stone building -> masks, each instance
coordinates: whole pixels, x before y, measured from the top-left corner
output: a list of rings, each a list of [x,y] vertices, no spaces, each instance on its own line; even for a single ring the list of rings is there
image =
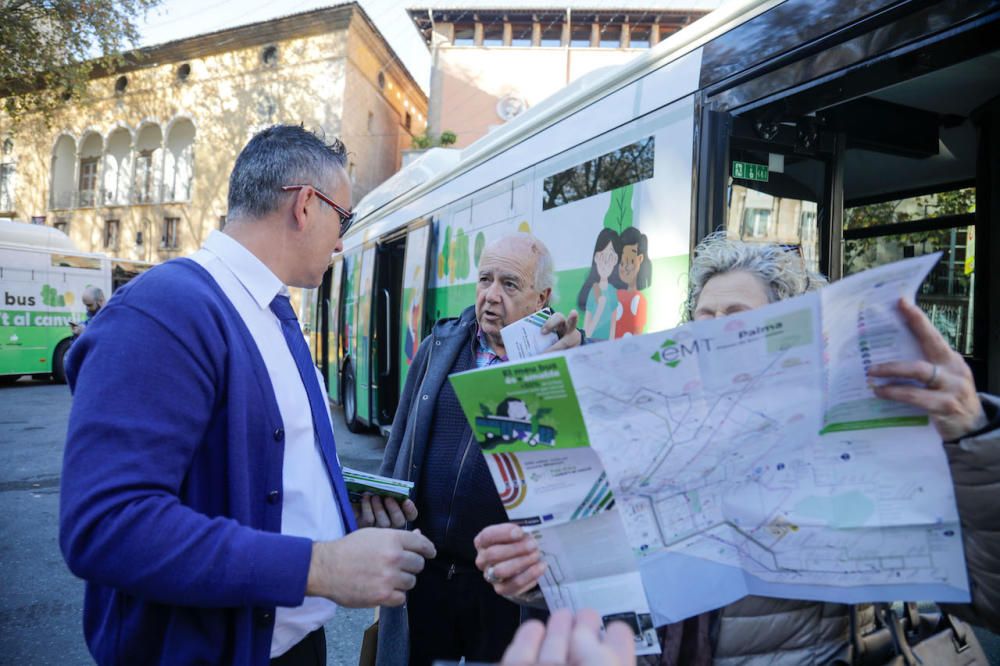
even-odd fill
[[[425,0],[407,10],[431,52],[432,60],[429,107],[429,132],[435,136],[446,130],[457,133],[456,147],[463,147],[587,73],[601,67],[621,64],[721,5],[722,0],[631,0],[622,4],[600,0],[569,0],[558,7],[531,0]]]
[[[196,250],[209,232],[225,224],[228,175],[237,153],[255,131],[274,123],[298,123],[344,141],[350,152],[349,172],[354,185],[354,203],[400,168],[401,150],[410,147],[412,136],[423,132],[426,121],[426,96],[360,6],[351,2],[144,48],[115,73],[93,75],[87,100],[64,107],[47,125],[39,118],[27,118],[17,127],[0,114],[0,217],[28,220],[63,229],[81,249],[157,263]]]

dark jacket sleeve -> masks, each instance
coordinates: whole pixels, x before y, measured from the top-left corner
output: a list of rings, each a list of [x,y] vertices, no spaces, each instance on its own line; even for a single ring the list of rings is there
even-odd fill
[[[310,540],[250,528],[226,517],[207,515],[181,503],[180,496],[195,454],[213,423],[213,413],[226,398],[216,385],[226,348],[208,332],[196,333],[195,314],[177,316],[169,327],[144,311],[120,303],[107,306],[69,353],[68,375],[74,395],[64,455],[60,504],[60,545],[68,566],[78,577],[156,602],[174,605],[213,607],[298,605],[303,601],[312,545]],[[218,470],[222,484],[228,471]]]
[[[393,476],[406,434],[408,423],[408,418],[414,398],[414,394],[419,388],[420,382],[426,373],[429,350],[435,335],[431,334],[422,341],[415,356],[408,373],[393,420],[389,437],[387,442],[379,472],[383,476]]]
[[[962,528],[963,543],[970,584],[971,604],[942,606],[948,611],[974,624],[1000,632],[1000,510],[996,509],[1000,501],[1000,399],[981,393],[981,399],[990,423],[982,430],[953,443],[946,443],[945,447],[954,483],[956,500]]]

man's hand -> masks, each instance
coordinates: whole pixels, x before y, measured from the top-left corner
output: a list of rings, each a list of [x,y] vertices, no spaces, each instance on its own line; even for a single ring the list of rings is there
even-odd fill
[[[417,531],[410,532],[392,529],[363,528],[333,542],[314,542],[306,589],[306,595],[326,597],[345,607],[399,606],[405,602],[405,593],[415,585],[416,575],[424,569],[425,560],[437,555],[433,544]]]
[[[397,499],[390,497],[382,497],[365,492],[358,503],[352,503],[356,521],[359,527],[404,528],[407,522],[413,522],[417,516],[417,508],[412,500],[406,498],[401,505]]]
[[[544,351],[551,352],[567,349],[580,345],[582,340],[582,336],[577,328],[577,324],[579,316],[577,311],[574,310],[569,313],[568,317],[564,317],[561,313],[554,313],[542,327],[541,332],[546,333],[554,332],[560,337],[555,343]]]
[[[74,323],[76,322],[70,324],[71,331],[74,336],[80,336],[84,330],[86,325],[83,323]]]
[[[874,393],[881,398],[899,401],[926,410],[939,433],[944,441],[953,441],[988,425],[970,370],[962,356],[950,348],[948,344],[923,312],[915,305],[901,298],[898,305],[901,314],[920,345],[926,360],[889,362],[875,365],[869,369],[869,376],[893,379],[914,380],[925,386],[916,386],[911,383],[892,383],[874,387]]]
[[[476,564],[497,593],[504,596],[516,596],[534,587],[545,571],[546,565],[541,559],[541,553],[534,538],[513,522],[486,527],[473,539],[477,550]]]
[[[547,627],[537,620],[531,620],[521,625],[504,654],[501,666],[523,666],[549,664],[563,664],[567,666],[632,666],[636,663],[634,638],[631,628],[623,622],[613,622],[608,625],[604,637],[600,633],[601,622],[597,613],[589,609],[581,610],[574,619],[571,612],[565,608],[552,612]]]

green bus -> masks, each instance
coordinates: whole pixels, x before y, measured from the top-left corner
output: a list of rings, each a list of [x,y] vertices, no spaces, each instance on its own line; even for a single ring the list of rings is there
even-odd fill
[[[983,390],[1000,391],[1000,284],[1000,272],[988,270],[1000,246],[1000,5],[994,2],[929,3],[916,0],[753,0],[729,3],[619,67],[597,71],[577,81],[463,150],[432,149],[358,203],[359,220],[311,301],[310,335],[316,363],[327,379],[330,400],[342,404],[350,428],[389,427],[417,344],[438,318],[455,316],[474,301],[478,259],[485,243],[516,230],[531,231],[550,247],[557,268],[552,306],[563,313],[576,308],[591,339],[614,338],[669,328],[679,323],[690,253],[701,238],[719,229],[750,242],[776,242],[797,250],[803,261],[833,278],[901,258],[941,250],[946,254],[922,288],[918,300],[955,348],[964,354]],[[598,313],[594,275],[604,270],[605,297],[615,314]]]
[[[48,376],[60,383],[65,381],[64,358],[72,340],[70,322],[82,322],[87,315],[81,299],[84,289],[90,286],[98,287],[109,297],[114,290],[151,266],[145,263],[109,258],[103,255],[82,253],[63,232],[50,227],[0,219],[0,282],[3,294],[0,310],[0,381],[11,383],[23,375]]]

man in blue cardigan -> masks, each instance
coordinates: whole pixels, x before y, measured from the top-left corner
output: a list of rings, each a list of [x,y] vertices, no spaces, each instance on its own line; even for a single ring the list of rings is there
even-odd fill
[[[343,144],[329,145],[300,127],[274,126],[256,134],[239,155],[230,178],[226,232],[214,232],[197,254],[156,267],[118,291],[74,348],[66,371],[74,396],[64,460],[60,514],[60,544],[71,571],[87,581],[83,626],[91,653],[99,664],[326,664],[323,628],[339,606],[401,605],[434,547],[422,534],[395,529],[354,529],[319,375],[311,365],[285,286],[318,287],[333,252],[342,250],[341,234],[353,220]],[[391,506],[397,527],[416,516],[414,505]]]

